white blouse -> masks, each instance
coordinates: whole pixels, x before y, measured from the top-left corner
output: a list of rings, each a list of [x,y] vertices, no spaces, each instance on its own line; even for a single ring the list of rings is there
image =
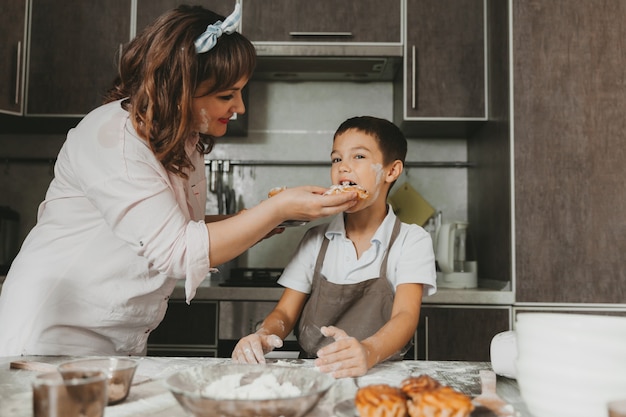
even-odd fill
[[[167,172],[144,140],[138,137],[119,100],[102,106],[91,112],[74,128],[70,130],[55,165],[55,176],[39,209],[37,223],[25,240],[8,274],[0,295],[0,356],[21,355],[145,355],[148,336],[164,317],[169,296],[178,280],[185,280],[187,302],[194,298],[196,288],[209,272],[210,265],[208,257],[209,239],[204,219],[206,184],[203,155],[192,151],[199,138],[191,139],[187,147],[195,166],[188,181]]]

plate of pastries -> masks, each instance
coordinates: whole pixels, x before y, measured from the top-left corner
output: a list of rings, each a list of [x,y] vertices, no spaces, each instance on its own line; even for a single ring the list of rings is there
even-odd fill
[[[449,386],[444,385],[430,376],[424,374],[417,376],[412,376],[405,379],[397,386],[386,384],[377,384],[369,385],[359,388],[355,396],[355,404],[359,417],[469,417],[474,408],[471,398]]]

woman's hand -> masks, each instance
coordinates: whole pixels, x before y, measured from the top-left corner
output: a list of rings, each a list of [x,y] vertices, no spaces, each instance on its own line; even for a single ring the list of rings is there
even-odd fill
[[[355,338],[350,336],[343,330],[333,326],[323,326],[320,330],[324,336],[334,338],[334,342],[320,349],[317,353],[318,357],[315,361],[315,364],[322,372],[329,373],[335,378],[356,377],[364,375],[370,367],[368,364],[369,353],[367,347],[361,343]]]
[[[340,213],[345,211],[354,206],[357,202],[358,197],[356,192],[345,193],[333,195],[323,195],[327,189],[322,187],[312,186],[301,186],[299,187],[288,188],[267,200],[275,204],[285,220],[298,220],[307,221]]]
[[[238,363],[247,363],[251,364],[260,363],[265,363],[265,354],[270,352],[275,348],[282,347],[283,342],[279,336],[273,334],[269,335],[254,333],[242,338],[241,338],[233,350],[232,357],[233,362]]]
[[[307,221],[340,213],[349,209],[357,203],[357,192],[324,196],[325,188],[313,186],[303,186],[301,187],[289,188],[275,196],[262,201],[257,205],[220,221],[206,223],[210,243],[208,255],[211,266],[219,265],[229,261],[240,255],[263,239],[280,232],[280,223],[289,220]]]

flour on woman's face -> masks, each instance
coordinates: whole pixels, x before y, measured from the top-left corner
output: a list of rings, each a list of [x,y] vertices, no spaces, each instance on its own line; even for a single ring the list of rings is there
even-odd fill
[[[200,109],[200,122],[198,128],[198,132],[201,133],[205,134],[208,132],[209,126],[209,119],[208,114],[205,108],[201,108],[203,109]]]

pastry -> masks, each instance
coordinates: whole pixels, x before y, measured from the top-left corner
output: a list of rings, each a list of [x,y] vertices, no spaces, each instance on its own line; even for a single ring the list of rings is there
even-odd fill
[[[369,198],[369,194],[367,190],[360,186],[355,184],[351,184],[347,182],[343,182],[342,184],[332,185],[323,195],[331,195],[338,194],[344,192],[356,192],[359,199],[365,199]]]
[[[434,390],[429,390],[418,393],[409,398],[407,402],[408,413],[410,417],[468,417],[474,408],[470,398],[448,386],[443,386]]]
[[[415,377],[410,377],[403,380],[400,387],[403,392],[409,397],[414,394],[430,390],[433,390],[441,387],[441,385],[438,381],[427,375],[423,374]]]
[[[419,375],[421,376],[407,378],[401,384],[401,390],[407,397],[407,409],[409,417],[468,417],[474,408],[470,398],[448,386],[443,386],[437,381],[426,375]]]
[[[363,387],[358,390],[355,397],[355,405],[359,413],[360,417],[407,417],[407,406],[406,397],[399,388],[384,384],[375,384]]]

